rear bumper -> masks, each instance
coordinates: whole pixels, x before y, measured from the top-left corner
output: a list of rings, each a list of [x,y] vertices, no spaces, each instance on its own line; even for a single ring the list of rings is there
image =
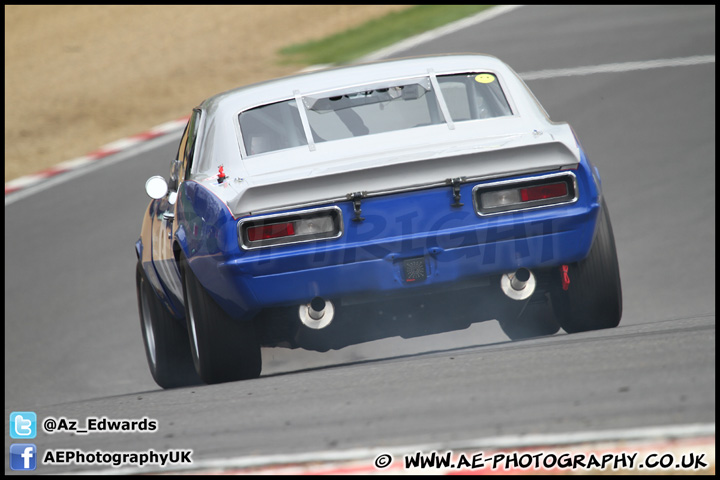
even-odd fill
[[[235,318],[247,317],[265,308],[302,304],[317,296],[331,299],[341,306],[346,299],[363,298],[372,299],[423,291],[448,288],[457,283],[474,281],[525,267],[532,270],[576,262],[586,257],[591,247],[599,208],[596,195],[582,196],[573,204],[485,217],[478,216],[472,208],[470,185],[464,188],[465,207],[453,210],[449,206],[451,196],[448,191],[417,193],[363,202],[364,223],[352,223],[353,212],[351,203],[337,205],[342,209],[345,231],[342,238],[325,242],[265,249],[257,252],[242,252],[235,256],[197,258],[193,268],[215,272],[207,277],[206,286],[220,304]],[[406,282],[403,270],[403,260],[423,258],[427,276],[420,281]],[[446,203],[442,214],[425,214],[438,204]]]
[[[582,259],[587,255],[591,243],[596,211],[592,210],[571,216],[575,228],[543,233],[542,229],[553,228],[546,223],[559,223],[559,218],[547,221],[517,223],[507,232],[490,228],[445,235],[446,242],[437,237],[424,238],[427,248],[404,248],[392,249],[386,244],[370,244],[340,251],[318,251],[299,254],[294,258],[267,259],[264,265],[249,265],[240,258],[218,264],[220,275],[231,283],[244,282],[261,305],[280,304],[283,300],[293,302],[304,301],[315,296],[335,297],[358,292],[381,292],[396,289],[412,288],[417,286],[405,281],[402,268],[403,260],[420,257],[425,259],[427,278],[422,282],[427,285],[458,281],[467,278],[509,272],[521,267],[532,269],[571,263]],[[304,267],[288,271],[284,264],[305,262]],[[375,258],[363,258],[363,253],[386,254]],[[466,244],[473,237],[486,240]],[[532,230],[540,230],[533,235],[525,235]],[[409,245],[418,238],[404,240]],[[252,270],[256,271],[254,275],[247,272]],[[492,238],[500,235],[507,238]]]

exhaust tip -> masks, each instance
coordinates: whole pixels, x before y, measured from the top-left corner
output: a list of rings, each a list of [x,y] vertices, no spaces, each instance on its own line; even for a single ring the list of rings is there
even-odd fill
[[[314,297],[309,303],[300,305],[299,308],[299,317],[302,323],[308,327],[314,329],[321,329],[326,327],[332,322],[334,315],[334,307],[331,301],[318,297]]]
[[[519,268],[515,273],[515,279],[523,283],[528,281],[531,275],[531,271],[526,268]]]
[[[501,278],[501,288],[505,295],[514,300],[524,300],[530,297],[534,292],[536,285],[536,280],[531,271],[525,268],[519,268],[516,272],[504,274]]]
[[[316,297],[311,300],[310,304],[310,308],[317,312],[318,312],[322,311],[325,307],[326,306],[326,302],[323,298],[319,297]]]

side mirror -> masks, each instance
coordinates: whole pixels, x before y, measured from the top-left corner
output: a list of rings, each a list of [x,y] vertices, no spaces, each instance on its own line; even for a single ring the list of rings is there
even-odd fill
[[[178,189],[178,183],[179,175],[181,167],[181,162],[177,160],[171,160],[171,164],[168,189],[174,191]]]
[[[146,192],[151,198],[155,199],[159,199],[163,197],[167,194],[168,190],[168,186],[166,180],[161,176],[154,176],[149,178],[146,182],[145,188]]]

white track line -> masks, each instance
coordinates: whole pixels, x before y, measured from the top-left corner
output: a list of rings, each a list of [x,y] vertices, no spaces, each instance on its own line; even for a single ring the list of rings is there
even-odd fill
[[[180,141],[172,136],[166,136],[136,144],[134,149],[118,152],[103,158],[102,162],[96,161],[100,159],[83,157],[60,164],[56,167],[77,162],[82,168],[62,170],[57,172],[58,177],[51,174],[54,169],[49,169],[40,174],[34,174],[13,180],[14,192],[5,194],[5,207],[9,205],[53,186],[61,184],[94,171],[130,158],[136,155],[161,146],[171,141]],[[6,183],[6,193],[8,188]]]
[[[437,38],[454,33],[460,30],[492,19],[521,7],[523,5],[501,5],[483,11],[475,15],[457,21],[438,28],[409,38],[386,48],[379,50],[361,58],[358,62],[367,62],[377,60],[391,56],[397,53],[437,39]]]
[[[611,73],[626,72],[668,67],[689,66],[699,65],[711,63],[715,63],[715,55],[701,55],[697,56],[630,62],[605,64],[561,69],[553,69],[529,72],[519,74],[525,81],[532,80],[585,75],[604,73]]]

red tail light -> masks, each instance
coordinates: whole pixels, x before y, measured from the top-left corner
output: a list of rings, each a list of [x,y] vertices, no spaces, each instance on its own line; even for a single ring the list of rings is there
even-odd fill
[[[536,186],[520,189],[521,199],[523,202],[540,200],[566,196],[568,193],[567,184],[563,182]]]
[[[272,214],[240,219],[237,224],[239,245],[245,250],[276,246],[295,244],[314,241],[335,239],[341,237],[343,224],[341,211],[339,207],[333,206],[303,210],[287,213]]]
[[[257,241],[289,236],[295,235],[295,230],[293,221],[287,223],[283,223],[268,225],[264,225],[248,228],[247,232],[249,241]]]
[[[528,179],[504,180],[478,185],[473,189],[476,212],[480,215],[486,215],[572,203],[578,200],[577,189],[577,183],[575,174],[571,172],[561,172],[535,177]]]

